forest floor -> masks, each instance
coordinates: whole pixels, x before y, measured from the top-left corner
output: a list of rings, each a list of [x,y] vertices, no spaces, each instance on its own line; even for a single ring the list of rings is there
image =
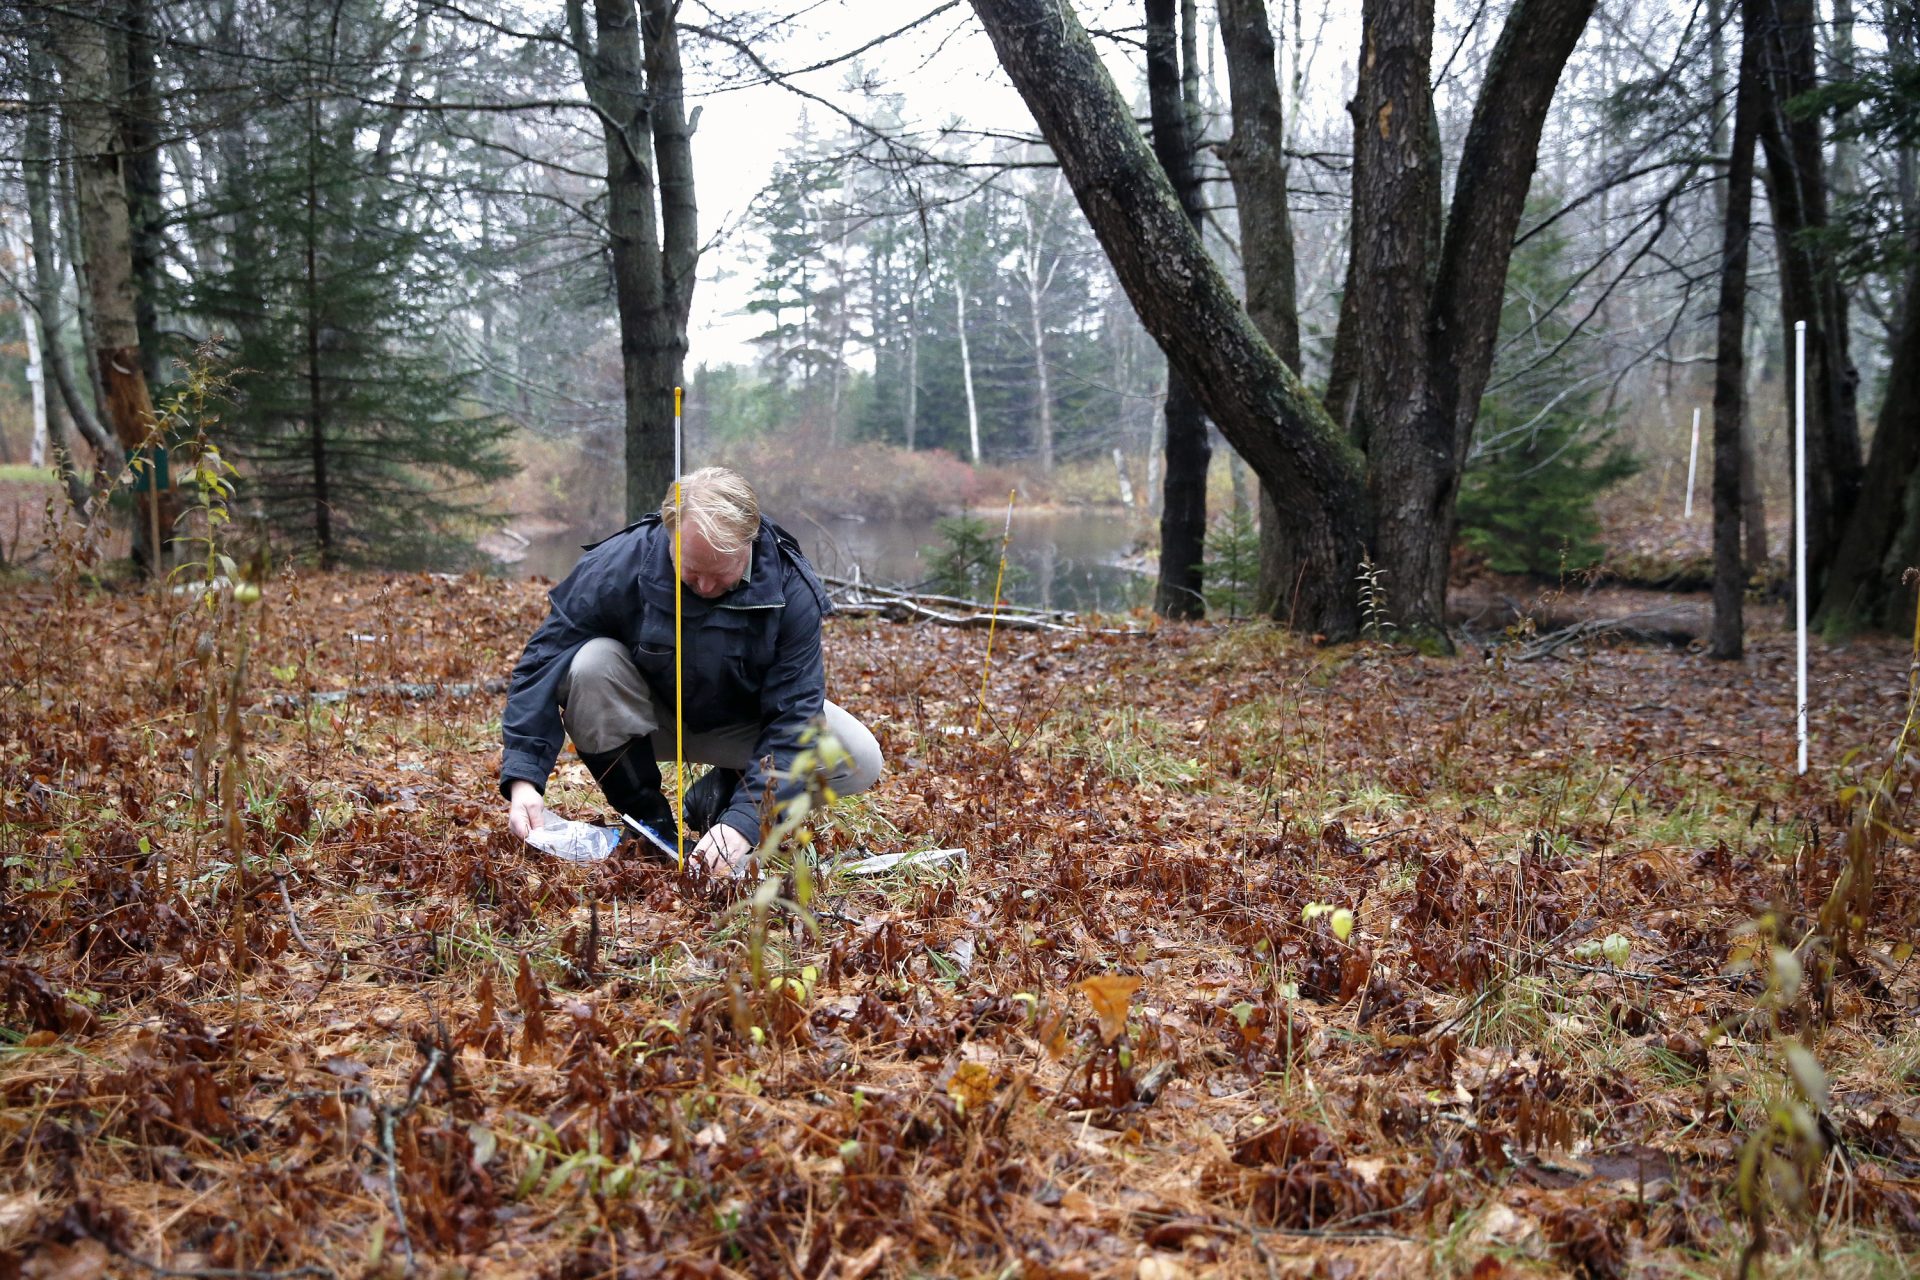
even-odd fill
[[[891,768],[873,792],[837,804],[811,845],[829,863],[862,852],[964,847],[967,862],[821,883],[812,922],[623,851],[591,867],[554,862],[511,838],[494,788],[500,681],[545,607],[539,585],[478,578],[285,574],[252,607],[18,580],[0,588],[0,1037],[0,1275],[1030,1276],[1727,1275],[1763,1221],[1771,1274],[1910,1275],[1920,1248],[1920,1045],[1909,939],[1920,894],[1907,818],[1907,650],[1884,638],[1814,648],[1813,771],[1794,776],[1790,639],[1764,630],[1734,665],[1679,648],[1569,645],[1525,663],[1523,640],[1447,660],[1373,644],[1315,648],[1264,625],[1145,627],[1138,635],[999,633],[977,737],[984,634],[862,619],[829,625],[830,687],[875,728]],[[1833,965],[1822,909],[1851,849],[1875,858],[1873,901],[1849,960]],[[549,795],[563,815],[597,817],[598,794],[569,754]],[[1898,759],[1881,837],[1862,825],[1863,793]]]

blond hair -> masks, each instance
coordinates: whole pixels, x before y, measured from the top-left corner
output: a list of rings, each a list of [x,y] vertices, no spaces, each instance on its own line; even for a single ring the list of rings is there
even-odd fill
[[[670,487],[658,512],[665,528],[670,532],[677,529],[683,507],[690,528],[698,532],[714,550],[726,555],[746,549],[757,537],[760,519],[757,495],[744,477],[726,467],[704,467],[679,478],[677,502],[675,489]]]

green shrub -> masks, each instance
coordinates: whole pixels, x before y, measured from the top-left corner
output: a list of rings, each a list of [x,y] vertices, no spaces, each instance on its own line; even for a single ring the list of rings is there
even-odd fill
[[[1625,448],[1611,444],[1608,431],[1590,431],[1583,423],[1556,416],[1526,438],[1490,453],[1470,464],[1458,504],[1460,531],[1468,546],[1484,555],[1489,566],[1498,572],[1546,575],[1587,568],[1600,561],[1604,552],[1592,503],[1600,491],[1638,472],[1640,465]]]
[[[1230,621],[1252,613],[1258,576],[1259,558],[1259,531],[1252,512],[1245,507],[1236,507],[1211,522],[1206,536],[1203,593],[1209,610],[1216,614],[1224,612]]]

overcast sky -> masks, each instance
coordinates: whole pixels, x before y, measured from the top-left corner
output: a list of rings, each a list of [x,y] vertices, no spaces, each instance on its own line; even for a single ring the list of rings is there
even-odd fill
[[[755,195],[765,186],[806,110],[821,132],[836,133],[842,124],[829,109],[776,84],[715,90],[710,80],[690,77],[689,107],[702,108],[693,149],[703,242],[724,231],[727,239],[703,259],[691,320],[689,365],[752,361],[754,353],[747,341],[765,325],[765,317],[741,314],[757,272],[758,242],[740,226]],[[997,66],[992,47],[968,4],[960,3],[861,57],[860,65],[879,91],[905,94],[909,122],[930,128],[958,116],[974,129],[1032,131],[1032,118]],[[780,69],[803,67],[850,52],[936,8],[941,0],[790,0],[793,14],[763,58]],[[1349,14],[1357,13],[1358,0],[1304,0],[1303,35],[1310,44],[1324,23],[1323,51],[1308,65],[1315,110],[1339,109],[1352,59]],[[1142,20],[1140,0],[1077,0],[1075,10],[1088,28],[1136,29]],[[854,111],[857,98],[842,91],[851,65],[844,63],[793,78],[798,87]],[[1112,41],[1101,45],[1124,93],[1135,90],[1137,75]],[[1270,0],[1270,9],[1284,39],[1291,34],[1294,9],[1283,0]],[[690,21],[711,21],[689,2]],[[1212,22],[1212,5],[1203,5],[1203,22]]]

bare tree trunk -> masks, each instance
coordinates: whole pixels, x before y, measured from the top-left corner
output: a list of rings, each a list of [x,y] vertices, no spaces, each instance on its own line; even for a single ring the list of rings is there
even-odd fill
[[[1207,475],[1211,451],[1203,409],[1179,369],[1171,369],[1165,406],[1167,438],[1156,611],[1168,618],[1199,618],[1206,612],[1203,591]],[[1201,230],[1201,208],[1187,104],[1183,91],[1180,51],[1174,0],[1145,0],[1148,89],[1154,152],[1197,236]]]
[[[1429,392],[1428,313],[1439,245],[1429,234],[1440,198],[1440,174],[1431,151],[1432,106],[1429,85],[1433,23],[1432,0],[1365,0],[1362,17],[1364,43],[1352,110],[1356,158],[1350,279],[1354,280],[1358,346],[1367,355],[1357,394],[1359,430],[1368,451],[1370,491],[1374,513],[1373,554],[1383,576],[1388,615],[1403,628],[1429,623],[1434,610],[1423,596],[1428,544],[1445,533],[1435,526],[1440,488],[1452,453],[1442,442],[1422,438]]]
[[[1828,230],[1827,181],[1818,116],[1789,115],[1788,103],[1817,86],[1813,0],[1764,0],[1749,18],[1760,29],[1759,75],[1764,91],[1758,117],[1758,135],[1767,159],[1765,175],[1780,264],[1781,319],[1785,350],[1791,353],[1796,321],[1807,322],[1807,446],[1806,545],[1810,588],[1817,596],[1828,572],[1845,518],[1854,509],[1863,476],[1856,396],[1858,377],[1849,354],[1847,301],[1823,234]]]
[[[117,5],[89,4],[66,12],[59,20],[65,64],[65,111],[73,152],[79,238],[86,248],[88,291],[92,302],[93,338],[104,394],[103,412],[122,448],[131,451],[146,441],[155,422],[139,344],[128,203],[120,162],[118,137],[111,114],[114,81],[108,31],[124,19]],[[160,494],[150,490],[140,499],[134,534],[135,560],[150,573],[160,573],[159,548],[152,545],[150,529],[170,530],[171,520]]]
[[[1048,262],[1046,244],[1054,226],[1062,191],[1062,178],[1056,172],[1047,190],[1043,203],[1037,206],[1030,194],[1025,213],[1026,246],[1022,271],[1029,307],[1030,337],[1035,365],[1036,401],[1034,446],[1041,474],[1050,478],[1055,468],[1053,402],[1046,336],[1044,306],[1060,263],[1057,254]]]
[[[965,286],[956,273],[955,285],[956,303],[956,317],[968,418],[971,463],[977,466],[982,462],[978,412],[967,328]]]
[[[1754,14],[1766,0],[1743,0],[1743,33],[1731,150],[1729,156],[1717,325],[1713,436],[1713,494],[1714,610],[1710,633],[1710,655],[1731,661],[1742,656],[1744,639],[1743,603],[1747,577],[1741,552],[1741,499],[1740,468],[1745,370],[1744,334],[1751,227],[1753,156],[1763,89],[1758,76],[1758,36]]]
[[[34,285],[34,324],[46,373],[52,378],[58,401],[94,454],[94,474],[117,475],[124,463],[124,451],[95,414],[76,377],[61,335],[64,328],[63,281],[52,217],[53,201],[51,119],[53,112],[51,63],[38,33],[28,36],[28,82],[31,95],[23,126],[23,174]],[[83,522],[92,517],[94,485],[62,446],[56,448],[71,508]],[[57,443],[65,439],[49,425],[49,433]]]
[[[918,329],[917,295],[920,281],[916,280],[915,295],[908,300],[908,343],[904,435],[906,448],[912,452],[916,447],[919,386],[918,388],[920,340]]]
[[[1432,26],[1431,0],[1371,0],[1355,114],[1357,167],[1363,181],[1355,189],[1354,279],[1358,291],[1359,345],[1366,356],[1359,400],[1375,507],[1375,547],[1390,605],[1403,632],[1445,646],[1445,596],[1457,493],[1494,352],[1512,247],[1536,165],[1539,138],[1563,68],[1592,14],[1594,0],[1519,0],[1511,10],[1489,62],[1461,155],[1443,242],[1436,235],[1440,164],[1428,89]]]
[[[1067,6],[1035,0],[971,0],[1005,67],[1046,137],[1143,324],[1200,397],[1208,413],[1275,494],[1301,565],[1295,625],[1335,639],[1358,631],[1359,609],[1351,588],[1368,516],[1362,458],[1255,328],[1205,248],[1082,27]]]
[[[330,571],[338,565],[332,529],[333,502],[328,465],[328,409],[324,399],[320,351],[321,320],[319,313],[318,239],[320,138],[319,99],[315,92],[308,99],[308,147],[304,259],[306,295],[306,343],[308,400],[305,413],[314,502],[314,535],[321,569]],[[333,47],[329,40],[328,61],[332,61]]]
[[[1873,626],[1905,633],[1915,617],[1915,588],[1907,574],[1920,563],[1920,276],[1910,275],[1898,336],[1892,348],[1885,395],[1858,505],[1840,540],[1826,591],[1819,599],[1818,624],[1846,627]]]
[[[1285,116],[1277,79],[1276,51],[1264,0],[1221,0],[1219,10],[1232,106],[1233,132],[1224,154],[1238,209],[1248,314],[1282,360],[1298,375],[1301,365],[1293,236],[1287,191],[1288,171],[1285,155]],[[1297,555],[1282,535],[1282,521],[1270,490],[1262,483],[1259,496],[1260,543],[1256,608],[1270,615],[1282,607]]]
[[[145,377],[151,387],[165,382],[158,335],[157,303],[162,282],[163,221],[160,146],[161,105],[156,86],[157,70],[151,28],[150,0],[125,0],[125,92],[121,128],[125,151],[124,166],[130,221],[130,241],[136,302],[136,324]]]
[[[605,141],[609,201],[608,228],[619,319],[626,404],[626,508],[631,520],[655,509],[673,479],[673,389],[682,384],[687,346],[686,323],[694,284],[698,250],[689,125],[684,112],[681,64],[669,0],[594,0],[595,31],[588,36],[583,0],[566,0],[568,28],[587,92],[600,115]]]
[[[28,465],[38,471],[48,465],[50,434],[46,388],[46,377],[33,298],[24,283],[18,287],[16,297],[26,349],[25,378],[29,391],[32,429]],[[11,219],[0,217],[0,246],[25,279],[24,267],[30,261],[30,250]]]
[[[1743,559],[1749,579],[1765,565],[1769,558],[1769,552],[1764,494],[1759,480],[1757,450],[1752,426],[1743,413],[1740,446],[1740,484],[1744,555]]]

